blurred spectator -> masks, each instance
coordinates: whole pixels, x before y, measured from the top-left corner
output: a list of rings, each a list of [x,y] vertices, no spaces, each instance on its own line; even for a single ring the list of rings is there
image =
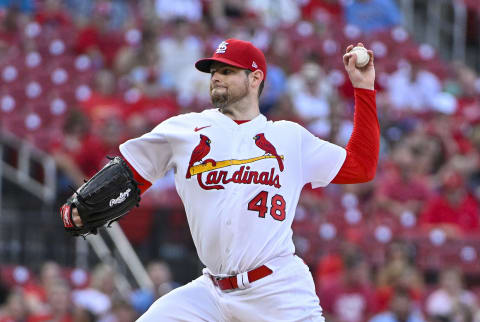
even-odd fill
[[[417,171],[416,170],[418,160],[414,156],[412,149],[403,144],[398,144],[390,154],[392,159],[387,161],[384,172],[381,174],[382,178],[378,184],[378,188],[376,188],[376,194],[378,211],[396,215],[399,218],[407,212],[417,215],[422,208],[424,203],[429,197],[429,189],[427,176]]]
[[[94,134],[97,135],[100,141],[104,156],[101,160],[101,164],[100,168],[109,161],[105,156],[120,155],[118,146],[127,139],[125,138],[124,121],[119,117],[115,117],[113,116],[109,118],[102,119],[98,126],[95,130]]]
[[[429,127],[426,131],[433,136],[437,137],[441,141],[443,148],[444,146],[445,161],[452,166],[458,162],[455,158],[459,157],[463,157],[463,155],[467,154],[470,147],[470,143],[466,141],[465,135],[462,132],[459,125],[452,116],[441,114],[437,114],[429,121]],[[460,173],[467,173],[468,169],[476,165],[471,165]]]
[[[300,1],[301,7],[302,17],[308,20],[317,20],[322,21],[331,17],[330,19],[335,20],[343,19],[343,8],[340,0],[305,0]]]
[[[111,30],[108,24],[109,20],[108,13],[102,10],[94,10],[92,20],[81,19],[80,27],[75,40],[74,49],[77,53],[81,53],[89,55],[92,59],[94,66],[98,68],[105,67],[111,67],[114,61],[116,56],[123,44],[122,34],[116,29]]]
[[[476,161],[477,166],[475,170],[469,175],[468,181],[468,185],[477,201],[480,201],[480,168],[478,158],[478,153],[476,153],[477,159],[477,163]],[[474,151],[480,151],[480,122],[471,128],[470,135],[471,142],[474,147]]]
[[[441,185],[439,193],[433,196],[426,204],[420,215],[420,225],[428,230],[434,227],[441,227],[450,237],[460,237],[467,233],[477,232],[479,227],[479,216],[480,210],[479,203],[471,194],[467,189],[463,177],[457,172],[451,169],[446,169],[441,177]]]
[[[0,21],[0,54],[7,54],[8,50],[12,50],[14,48],[13,46],[17,40],[16,38],[18,30],[19,18],[19,13],[17,9],[13,8],[14,9],[7,9],[4,14],[4,17]]]
[[[121,99],[116,94],[117,87],[116,86],[116,78],[110,69],[104,69],[99,71],[95,74],[94,87],[91,94],[88,99],[81,103],[81,107],[85,113],[89,116],[92,121],[96,121],[111,117],[121,116],[123,107]]]
[[[316,276],[315,280],[317,289],[324,289],[328,285],[335,284],[340,278],[341,280],[344,270],[344,264],[341,255],[336,252],[333,252],[321,257],[317,264],[316,271]]]
[[[98,171],[98,167],[105,156],[99,140],[89,133],[90,125],[86,116],[80,111],[76,110],[72,110],[67,118],[64,127],[64,137],[55,142],[50,151],[58,166],[65,174],[68,178],[67,182],[63,181],[62,188],[66,187],[72,182],[77,186],[83,185],[83,180],[92,176]]]
[[[99,264],[93,269],[90,286],[88,289],[77,290],[73,292],[72,297],[73,303],[86,313],[76,313],[79,314],[86,315],[93,314],[97,319],[106,316],[112,307],[112,297],[114,293],[114,285],[115,271],[110,267],[104,264]]]
[[[131,301],[135,309],[139,314],[143,314],[150,306],[157,299],[179,286],[178,284],[173,281],[170,269],[167,263],[162,261],[152,261],[147,266],[147,271],[153,283],[153,289],[140,289],[132,293],[131,297]]]
[[[224,30],[228,28],[230,24],[229,19],[239,19],[243,18],[247,16],[246,7],[246,2],[243,0],[224,0],[218,1],[207,0],[205,3],[207,7],[208,17],[208,22],[213,25],[215,30]]]
[[[94,10],[97,12],[104,15],[108,17],[108,26],[109,30],[123,29],[126,23],[127,23],[131,20],[134,14],[130,8],[133,4],[123,0],[98,0],[94,1]]]
[[[115,300],[112,304],[111,312],[105,317],[99,320],[99,322],[131,322],[136,320],[139,316],[128,302],[123,300]]]
[[[202,17],[202,9],[203,11],[202,1],[198,0],[178,0],[174,1],[166,0],[155,0],[155,8],[157,16],[163,20],[172,20],[180,18],[184,19],[190,22],[198,22]]]
[[[270,110],[274,109],[281,99],[284,94],[286,88],[287,80],[286,75],[282,68],[274,64],[269,64],[267,78],[265,82],[265,87],[260,98],[260,109],[262,114],[269,115]]]
[[[27,308],[25,302],[23,291],[19,288],[12,288],[7,294],[5,303],[0,303],[0,322],[10,322],[25,321],[27,316]]]
[[[422,275],[415,267],[412,263],[413,261],[407,244],[400,242],[394,242],[389,245],[386,261],[384,265],[378,268],[377,275],[376,302],[376,312],[381,312],[387,310],[397,288],[408,291],[411,302],[419,305],[422,299],[424,290],[424,284]]]
[[[101,15],[106,18],[106,24],[110,30],[122,28],[126,21],[134,15],[131,9],[132,2],[121,0],[84,0],[80,1],[76,0],[64,0],[65,5],[69,10],[72,16],[77,20],[81,21],[94,16]],[[143,1],[137,6],[142,7]]]
[[[127,136],[129,138],[140,136],[150,130],[160,122],[174,115],[178,114],[179,108],[176,99],[172,91],[167,90],[174,85],[173,79],[161,69],[159,55],[156,48],[157,44],[157,35],[154,24],[146,24],[142,32],[141,39],[141,47],[134,46],[124,47],[121,52],[117,57],[115,64],[115,72],[119,76],[119,91],[123,93],[122,108],[121,115],[126,122],[128,131]],[[192,79],[192,83],[187,85],[193,87],[196,83]],[[189,91],[187,95],[194,95]],[[190,80],[182,82],[185,83],[190,82]]]
[[[43,5],[41,10],[38,10],[35,16],[35,20],[41,25],[47,26],[51,28],[57,28],[67,26],[71,26],[71,20],[67,12],[63,9],[61,0],[46,0]]]
[[[468,122],[474,122],[480,120],[480,93],[478,87],[478,76],[472,68],[460,63],[454,64],[455,72],[455,80],[450,85],[453,92],[457,96],[458,106],[456,111],[456,115],[460,121],[464,120]]]
[[[160,39],[157,44],[157,48],[160,65],[160,69],[165,75],[165,79],[173,82],[169,84],[163,84],[165,88],[176,90],[182,97],[182,101],[187,105],[193,101],[193,91],[196,90],[195,86],[189,90],[184,83],[189,79],[191,82],[192,77],[199,79],[199,77],[189,75],[196,71],[192,67],[196,61],[200,58],[203,52],[203,48],[198,38],[190,34],[189,26],[186,20],[178,18],[174,23],[175,28],[172,35]],[[182,93],[181,90],[186,90],[186,93]],[[206,77],[201,78],[206,80]]]
[[[292,41],[285,32],[279,31],[274,34],[271,37],[270,43],[268,47],[265,52],[265,56],[269,58],[267,63],[268,65],[268,69],[267,80],[265,86],[268,86],[269,77],[270,73],[270,65],[279,66],[285,74],[285,77],[287,77],[291,74],[293,69],[292,60],[295,59],[295,53],[297,52],[293,47]]]
[[[269,118],[273,120],[282,120],[286,119],[298,122],[301,121],[294,107],[291,99],[289,95],[284,94],[279,100],[276,106],[270,110],[269,114]]]
[[[363,256],[357,253],[346,257],[344,264],[345,269],[342,275],[338,281],[319,290],[319,296],[326,321],[349,322],[358,322],[365,321],[373,312],[374,306],[373,287],[370,280],[370,268],[368,263]]]
[[[155,47],[156,43],[156,33],[148,34],[152,31],[144,31],[143,35],[144,35],[146,39],[142,38],[142,47],[134,49],[129,47],[129,52],[124,55],[125,59],[117,61],[117,70],[119,73],[123,70],[127,71],[129,80],[144,94],[151,97],[156,97],[162,95],[165,91],[164,89],[170,87],[173,81],[162,70],[160,66],[160,61],[158,53]],[[131,66],[122,66],[122,64],[128,64]]]
[[[260,16],[262,20],[264,25],[270,28],[274,28],[284,26],[288,26],[294,24],[300,17],[300,11],[297,2],[294,0],[247,0],[247,10],[249,10]]]
[[[407,128],[408,133],[404,136],[402,138],[400,145],[404,145],[412,154],[415,161],[412,165],[412,171],[415,176],[422,177],[426,175],[430,192],[432,191],[431,182],[433,178],[432,176],[437,174],[442,167],[448,162],[449,155],[448,150],[451,149],[452,141],[449,131],[445,131],[445,125],[439,128],[440,132],[436,130],[432,130],[432,128],[428,128],[438,119],[438,115],[434,118],[427,125],[420,122],[416,123],[414,129],[408,129],[412,125],[408,125],[409,121],[405,121],[404,126]]]
[[[44,312],[39,313],[29,316],[28,322],[45,322],[49,321],[68,322],[73,322],[72,310],[72,306],[69,286],[65,281],[61,280],[57,280],[50,283],[49,284],[46,290],[46,296],[47,300],[46,305]]]
[[[439,282],[440,286],[433,292],[428,297],[426,301],[426,311],[430,320],[435,321],[471,321],[471,318],[476,310],[478,305],[476,296],[464,287],[462,272],[458,269],[447,269],[441,273]],[[469,316],[470,318],[464,319]]]
[[[416,49],[412,49],[407,55],[408,63],[400,68],[389,77],[387,84],[387,89],[393,108],[398,111],[417,112],[436,111],[451,115],[456,109],[456,99],[450,94],[442,91],[442,85],[439,78],[425,68],[427,60],[432,59],[428,55]]]
[[[64,282],[60,266],[56,262],[48,261],[41,266],[39,277],[39,283],[29,283],[24,288],[24,294],[26,303],[29,313],[43,315],[48,311],[48,295],[49,289],[60,282],[66,283]]]
[[[313,61],[308,61],[302,67],[299,73],[291,75],[288,80],[288,91],[292,99],[296,112],[302,118],[302,123],[313,133],[323,138],[329,137],[331,129],[330,123],[330,119],[332,115],[332,108],[338,99],[338,95],[333,87],[327,80],[323,68]]]
[[[244,23],[232,25],[231,29],[228,33],[230,37],[248,41],[252,42],[254,45],[263,51],[267,50],[270,44],[272,36],[271,30],[266,27],[262,22],[259,16],[257,16],[254,12],[250,12],[242,19]],[[268,64],[271,63],[269,58]]]
[[[347,0],[345,6],[345,19],[347,24],[351,24],[359,27],[362,31],[367,33],[371,32],[380,31],[393,27],[401,23],[401,13],[397,5],[394,0]]]
[[[369,322],[403,322],[401,321],[410,322],[424,322],[425,320],[422,315],[420,310],[414,304],[411,299],[409,290],[402,288],[396,288],[393,294],[390,304],[390,309],[387,311],[376,315],[371,318]]]

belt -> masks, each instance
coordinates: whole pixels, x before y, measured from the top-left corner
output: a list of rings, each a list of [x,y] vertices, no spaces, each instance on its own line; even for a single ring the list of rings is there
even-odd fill
[[[233,276],[221,278],[209,274],[209,275],[213,283],[223,291],[229,290],[240,289],[244,289],[248,287],[250,283],[251,283],[272,274],[273,271],[265,265],[263,265],[250,271],[246,272]]]

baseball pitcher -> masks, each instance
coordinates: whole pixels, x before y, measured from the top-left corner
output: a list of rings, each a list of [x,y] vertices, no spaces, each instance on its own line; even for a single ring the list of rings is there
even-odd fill
[[[210,92],[213,109],[175,116],[159,124],[151,132],[120,145],[121,157],[116,157],[80,188],[61,208],[61,216],[66,230],[75,235],[95,233],[97,228],[118,219],[139,203],[141,193],[170,169],[174,168],[176,188],[184,204],[189,225],[198,254],[205,267],[200,277],[158,299],[138,321],[325,321],[309,268],[295,253],[291,227],[301,190],[309,182],[313,188],[327,186],[330,182],[344,184],[359,183],[372,180],[375,174],[379,151],[379,129],[375,101],[373,52],[369,50],[370,59],[366,67],[356,68],[356,53],[350,53],[352,46],[347,47],[343,62],[355,90],[354,130],[346,148],[318,139],[300,125],[289,121],[270,122],[259,110],[259,99],[267,73],[267,64],[263,53],[249,42],[228,38],[219,45],[212,57],[200,60],[194,65],[199,71],[210,73]]]

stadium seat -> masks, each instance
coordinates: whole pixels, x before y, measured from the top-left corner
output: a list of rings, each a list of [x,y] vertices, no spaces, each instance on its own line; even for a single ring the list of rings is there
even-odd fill
[[[6,265],[4,266],[0,266],[0,275],[3,282],[5,282],[8,287],[19,286],[23,286],[33,281],[33,277],[32,273],[29,268],[19,265]]]

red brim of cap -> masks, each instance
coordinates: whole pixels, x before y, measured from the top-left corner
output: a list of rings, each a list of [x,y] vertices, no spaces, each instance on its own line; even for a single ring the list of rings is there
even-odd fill
[[[213,62],[219,62],[236,67],[244,69],[249,69],[235,62],[228,59],[222,58],[206,58],[204,59],[198,60],[195,64],[195,66],[199,71],[207,73],[210,73],[210,67]]]

